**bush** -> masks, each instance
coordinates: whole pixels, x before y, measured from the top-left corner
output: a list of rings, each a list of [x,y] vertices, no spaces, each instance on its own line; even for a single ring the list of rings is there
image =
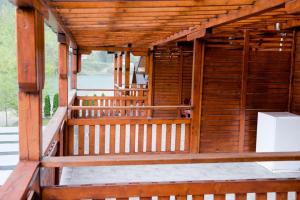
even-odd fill
[[[53,98],[53,105],[52,110],[52,114],[53,116],[58,108],[59,104],[58,94],[56,93]]]
[[[49,95],[46,95],[44,101],[44,115],[45,117],[49,117],[51,114],[51,106],[50,99]]]

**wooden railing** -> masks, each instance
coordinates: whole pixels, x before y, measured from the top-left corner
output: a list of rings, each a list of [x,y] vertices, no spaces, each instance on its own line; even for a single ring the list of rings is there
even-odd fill
[[[129,107],[130,106],[143,106],[147,105],[147,97],[123,96],[77,96],[76,101],[76,106],[81,106],[81,109],[77,110],[73,116],[76,116],[76,118],[84,118],[111,117],[129,116],[134,117],[145,117],[147,112],[143,111],[135,111],[128,109],[122,109],[124,110],[116,109],[100,109],[100,107],[106,107],[125,106]],[[93,106],[97,109],[92,109],[86,110],[87,106]]]
[[[114,89],[77,89],[78,92],[93,92],[97,93],[112,92],[114,96],[141,96],[139,97],[143,96],[144,97],[148,95],[148,89],[144,88],[118,88]]]
[[[40,192],[39,185],[39,162],[37,161],[20,161],[16,167],[16,168],[9,177],[5,184],[1,187],[0,188],[0,199],[3,200],[12,200],[14,199],[21,200],[25,199],[30,200],[38,199],[38,193]]]
[[[295,192],[295,199],[299,199],[300,185],[300,179],[281,179],[275,180],[261,179],[259,180],[254,180],[210,181],[175,182],[147,183],[108,184],[100,185],[63,186],[47,187],[42,189],[42,195],[43,199],[104,199],[109,198],[124,199],[128,199],[133,197],[143,199],[152,199],[153,196],[159,200],[168,200],[173,197],[174,199],[179,200],[191,199],[196,200],[203,200],[205,195],[212,194],[215,200],[225,200],[226,196],[230,195],[237,200],[247,200],[247,193],[255,193],[256,200],[267,200],[267,192],[275,192],[277,200],[288,200],[288,192]]]
[[[190,134],[190,119],[136,119],[132,118],[130,119],[72,119],[68,120],[68,132],[66,138],[68,138],[68,155],[93,155],[97,154],[101,155],[106,154],[130,154],[150,152],[170,152],[185,153],[189,152]],[[89,149],[84,149],[85,145],[89,145]],[[96,152],[96,144],[98,144],[98,148]]]

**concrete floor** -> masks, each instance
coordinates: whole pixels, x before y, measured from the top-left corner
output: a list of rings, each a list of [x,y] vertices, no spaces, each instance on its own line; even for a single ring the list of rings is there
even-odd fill
[[[213,180],[236,180],[240,179],[273,178],[300,178],[300,172],[285,172],[275,173],[256,163],[216,163],[212,164],[188,164],[166,165],[121,166],[99,167],[64,167],[62,174],[61,185],[101,184],[108,184],[127,183],[146,182],[190,181]],[[296,200],[296,193],[291,190],[288,194],[288,200]],[[267,200],[276,200],[276,194],[271,192],[267,194]],[[255,200],[255,193],[247,193],[247,200]],[[235,200],[235,194],[226,194],[226,200]],[[204,200],[213,200],[214,198],[212,194],[204,195]],[[139,200],[139,197],[131,197],[130,200]],[[192,196],[188,195],[186,200],[192,200]],[[170,200],[175,200],[175,197],[171,195]],[[152,197],[152,200],[158,200],[157,197]]]
[[[148,182],[157,182],[162,181],[166,182],[171,181],[188,181],[211,180],[230,180],[245,179],[268,178],[300,178],[300,172],[286,172],[274,173],[267,169],[256,163],[214,163],[210,164],[188,164],[166,165],[151,165],[129,166],[90,167],[66,167],[63,169],[62,176],[61,185],[95,184],[121,183]]]

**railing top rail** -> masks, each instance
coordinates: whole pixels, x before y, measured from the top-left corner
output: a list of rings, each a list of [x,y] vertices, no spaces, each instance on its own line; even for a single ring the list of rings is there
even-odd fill
[[[48,123],[48,124],[44,130],[43,131],[43,136],[42,145],[43,155],[47,152],[51,145],[51,143],[53,140],[56,134],[58,134],[59,131],[62,123],[66,116],[67,112],[67,107],[59,107],[56,111],[54,115]]]
[[[68,125],[102,125],[117,124],[121,125],[126,124],[190,124],[190,119],[188,118],[175,118],[171,119],[157,118],[137,118],[131,117],[133,118],[104,118],[96,119],[98,118],[82,119],[69,119],[68,121]]]
[[[109,100],[113,99],[120,100],[147,100],[147,97],[145,96],[77,96],[77,99],[87,100],[100,99],[107,100],[105,99]]]
[[[192,107],[190,106],[182,105],[178,105],[174,106],[170,105],[171,106],[69,106],[68,108],[72,110],[97,110],[112,109],[121,110],[136,109],[140,109],[145,110],[143,109],[160,110],[168,110],[175,109],[173,110],[184,109],[192,109]]]
[[[0,199],[27,199],[27,195],[30,189],[31,185],[33,185],[38,175],[38,170],[39,162],[37,161],[21,161],[17,164],[16,168],[9,177],[5,184],[4,185],[0,187]]]
[[[44,157],[42,161],[42,166],[47,167],[67,167],[90,166],[104,166],[127,165],[136,165],[159,164],[174,164],[209,163],[239,162],[247,162],[270,161],[300,161],[300,152],[268,152],[266,153],[217,153],[189,154],[167,153],[163,154],[145,153],[141,155],[114,155],[92,156],[80,156],[58,157]]]
[[[144,88],[128,88],[112,89],[88,89],[80,88],[82,89],[77,89],[77,91],[148,91],[148,89]]]

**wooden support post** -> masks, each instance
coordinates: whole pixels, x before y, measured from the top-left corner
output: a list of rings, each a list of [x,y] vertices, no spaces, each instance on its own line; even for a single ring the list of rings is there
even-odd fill
[[[182,99],[183,83],[183,60],[184,62],[183,57],[184,59],[183,54],[183,47],[180,47],[179,66],[178,64],[179,69],[178,78],[179,82],[178,80],[178,105],[181,105],[182,103]],[[181,110],[178,110],[178,116],[181,117]]]
[[[68,48],[69,48],[65,41],[59,41],[59,71],[59,105],[62,106],[67,106],[68,104]],[[64,37],[59,37],[62,38]]]
[[[78,69],[77,68],[78,64],[77,51],[76,49],[73,49],[72,62],[72,75],[71,88],[73,89],[77,89],[77,73]]]
[[[193,153],[198,153],[200,150],[200,139],[201,119],[202,99],[203,77],[204,55],[204,40],[200,39],[194,39],[193,60],[192,82],[191,101],[192,106],[191,119],[191,137],[190,142],[191,140],[190,147],[191,147],[190,151]]]
[[[118,86],[121,87],[122,87],[122,70],[123,56],[121,52],[118,56]]]
[[[241,84],[241,88],[240,107],[240,118],[239,137],[239,152],[243,152],[244,151],[245,133],[246,110],[247,87],[248,74],[249,62],[249,49],[250,51],[249,44],[249,32],[250,31],[246,30],[244,32],[244,41],[243,60],[242,77]]]
[[[114,56],[114,67],[113,65],[114,69],[114,87],[116,90],[116,86],[118,83],[118,56],[116,53]],[[115,94],[116,96],[116,92],[114,92]]]
[[[293,105],[294,87],[294,81],[295,63],[296,52],[297,44],[297,35],[298,31],[294,30],[293,33],[293,40],[291,54],[291,61],[290,74],[289,91],[288,108],[287,107],[288,112],[293,112]]]
[[[130,53],[131,52],[127,51],[125,57],[125,88],[129,88],[130,82]]]
[[[147,95],[148,99],[148,106],[152,106],[153,104],[153,67],[154,57],[153,52],[149,52],[148,57],[149,57],[148,61],[149,59],[148,67],[149,65],[148,72],[148,91]],[[148,117],[151,117],[152,115],[152,110],[149,110],[148,113]]]
[[[42,130],[42,90],[44,86],[44,67],[45,63],[44,40],[44,23],[43,16],[36,10],[32,8],[18,8],[16,13],[17,31],[18,78],[19,90],[19,141],[20,149],[19,147],[20,160],[27,160],[38,161],[41,159],[42,151],[42,144],[41,140]]]

